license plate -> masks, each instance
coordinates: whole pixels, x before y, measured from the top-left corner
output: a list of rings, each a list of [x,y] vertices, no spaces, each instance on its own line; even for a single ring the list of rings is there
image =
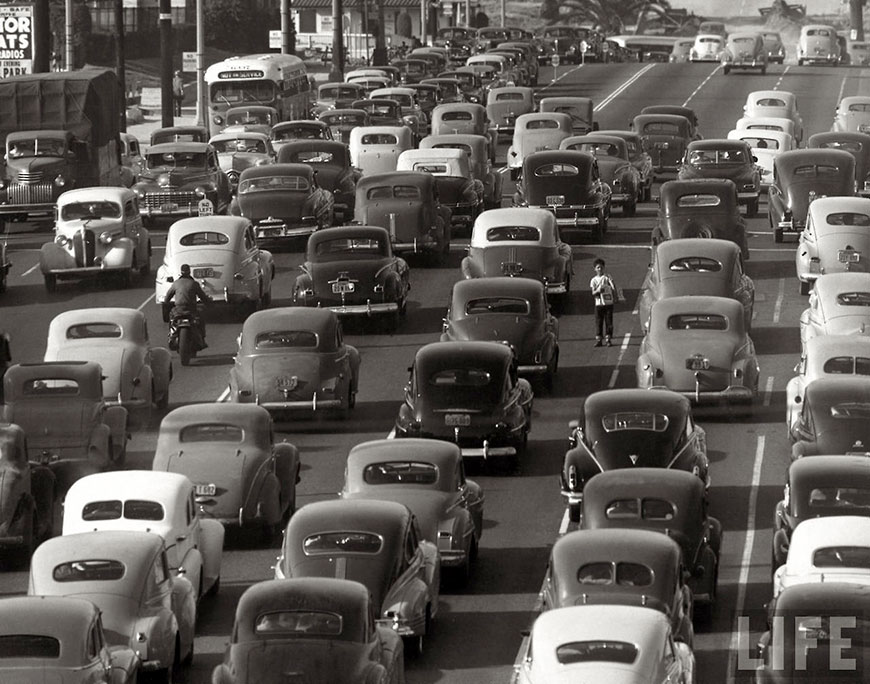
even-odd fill
[[[210,278],[214,277],[214,273],[213,268],[193,268],[192,271],[192,276],[195,278]]]
[[[445,414],[445,425],[449,427],[466,427],[470,426],[471,420],[471,416],[468,414]]]
[[[547,195],[544,202],[548,205],[563,205],[565,202],[565,195]]]
[[[709,360],[705,358],[695,357],[686,360],[686,365],[687,369],[692,370],[705,370],[709,369]]]
[[[175,203],[166,203],[161,205],[160,210],[165,213],[170,213],[175,211],[178,209],[178,205]]]
[[[838,261],[842,263],[857,263],[860,259],[860,253],[855,251],[847,250],[838,250]]]
[[[667,142],[655,142],[653,146],[657,149],[668,149],[669,147],[669,143]]]
[[[870,132],[870,125],[863,124],[858,127],[859,132],[863,132],[867,133]]]
[[[506,262],[502,264],[502,270],[504,275],[517,275],[522,273],[523,269],[522,264],[515,262]]]
[[[198,496],[214,496],[216,492],[216,488],[214,484],[195,484],[195,494]]]
[[[338,294],[344,294],[353,293],[355,288],[354,283],[345,281],[340,281],[332,284],[332,289],[333,293]]]
[[[516,115],[509,115],[504,117],[505,122],[509,124],[514,124],[516,119]]]

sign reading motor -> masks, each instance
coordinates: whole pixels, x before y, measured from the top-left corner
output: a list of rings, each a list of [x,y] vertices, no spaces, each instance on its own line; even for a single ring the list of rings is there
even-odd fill
[[[0,78],[32,73],[33,53],[33,5],[0,5]]]

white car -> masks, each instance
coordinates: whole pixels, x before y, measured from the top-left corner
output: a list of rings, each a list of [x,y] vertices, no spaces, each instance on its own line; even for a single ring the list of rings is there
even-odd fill
[[[561,141],[573,135],[573,123],[571,115],[563,112],[531,112],[518,116],[514,126],[513,139],[507,153],[507,164],[512,179],[516,180],[520,173],[525,157],[534,152],[545,150],[559,150]]]
[[[796,141],[799,145],[803,138],[803,123],[802,118],[798,111],[795,95],[791,92],[779,90],[762,90],[750,92],[747,97],[744,107],[744,117],[778,117],[790,119],[794,122],[794,136]]]
[[[832,132],[853,132],[870,133],[870,96],[862,95],[842,97],[835,113],[835,118],[831,128]]]
[[[800,333],[802,354],[806,354],[806,345],[809,339],[817,336],[836,334],[859,335],[870,335],[870,273],[834,273],[818,277],[809,298],[809,306],[800,316]]]
[[[694,44],[690,51],[690,62],[719,62],[721,58],[725,41],[722,35],[717,34],[705,33],[696,35]]]
[[[174,575],[186,577],[197,592],[197,598],[218,592],[225,528],[219,521],[200,517],[201,508],[196,502],[194,485],[186,476],[178,473],[143,470],[124,470],[89,475],[76,481],[65,497],[62,535],[101,530],[122,530],[147,531],[160,535],[165,540],[170,570]]]
[[[517,684],[546,684],[580,682],[609,682],[613,684],[690,684],[694,683],[695,657],[687,643],[675,641],[670,625],[670,618],[661,611],[642,606],[598,605],[578,605],[546,611],[537,617],[531,631],[528,650],[522,661],[515,667]]]
[[[804,353],[795,369],[798,374],[787,382],[786,393],[787,410],[786,417],[787,426],[790,432],[798,423],[801,413],[801,406],[806,387],[815,380],[822,377],[841,377],[845,375],[855,375],[870,376],[870,338],[862,336],[848,335],[826,334],[809,339],[806,343]]]
[[[794,139],[790,133],[778,130],[756,129],[735,129],[728,132],[727,139],[741,140],[749,144],[756,163],[760,170],[760,180],[762,189],[767,188],[772,182],[774,161],[780,153],[794,149],[795,145]]]
[[[870,585],[870,518],[863,516],[832,516],[804,520],[792,532],[786,563],[774,571],[773,584],[774,599],[785,588],[802,584],[826,582],[830,583],[837,582]]]

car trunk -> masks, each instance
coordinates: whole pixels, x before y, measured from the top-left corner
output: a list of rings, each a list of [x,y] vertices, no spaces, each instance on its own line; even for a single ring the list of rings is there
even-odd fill
[[[380,260],[372,261],[365,261],[350,261],[330,262],[312,265],[310,272],[314,281],[315,303],[330,306],[334,306],[342,304],[363,304],[370,300],[374,300],[373,288],[379,282],[375,275],[386,266],[386,260]],[[384,295],[377,295],[377,301],[381,301]],[[354,288],[352,292],[347,291],[350,287]],[[334,290],[344,290],[344,297],[341,292]],[[345,281],[344,285],[335,281]]]
[[[810,201],[810,192],[814,193],[814,199],[826,196],[838,196],[848,194],[852,194],[852,190],[847,190],[843,178],[835,177],[832,181],[821,178],[816,178],[811,181],[805,182],[791,183],[786,190],[786,205],[791,211],[796,222],[803,226],[806,218]]]
[[[678,278],[669,278],[662,281],[659,299],[665,299],[671,297],[689,294],[695,295],[716,296],[734,298],[734,292],[729,281],[722,278],[688,273],[681,273]]]
[[[391,586],[390,573],[394,564],[394,558],[383,558],[389,552],[383,549],[379,554],[350,554],[346,555],[339,553],[319,554],[315,556],[301,558],[292,565],[291,577],[332,577],[357,581],[367,587],[371,595],[372,602],[378,615],[381,614],[383,602]],[[302,556],[301,550],[296,553]]]
[[[320,394],[320,381],[323,376],[322,365],[324,361],[320,354],[295,352],[287,354],[279,353],[261,354],[253,358],[252,367],[253,389],[256,403],[273,403],[311,401],[315,393]]]
[[[479,440],[491,433],[495,422],[494,415],[501,404],[499,394],[489,387],[483,388],[470,388],[465,392],[445,391],[436,393],[441,396],[430,396],[418,410],[423,436],[443,439],[456,442],[463,446],[480,446]]]
[[[736,349],[731,337],[720,333],[717,341],[708,329],[699,331],[683,331],[663,339],[660,349],[664,362],[665,375],[664,380],[667,387],[676,391],[688,392],[696,390],[696,372],[700,391],[721,391],[730,385],[732,380],[732,363]]]
[[[818,245],[819,265],[822,273],[843,272],[869,272],[868,260],[870,256],[868,249],[868,234],[866,228],[862,231],[846,232],[839,232],[818,237]]]
[[[306,210],[307,206],[305,201],[308,196],[308,191],[292,191],[283,189],[275,191],[257,192],[243,194],[239,196],[239,203],[243,216],[255,222],[271,217],[282,219],[289,222],[299,222]]]
[[[376,201],[367,202],[363,207],[361,224],[372,225],[386,228],[395,242],[402,243],[410,243],[426,234],[431,226],[424,206],[417,200],[406,202],[392,200],[384,202]]]
[[[484,276],[521,276],[541,280],[543,276],[544,265],[543,250],[536,247],[523,247],[510,244],[503,246],[499,244],[490,244],[483,250]]]
[[[262,635],[256,644],[252,644],[245,655],[245,682],[279,682],[318,684],[322,683],[337,684],[356,684],[361,681],[359,666],[364,645],[330,638],[317,638],[306,635],[291,640],[286,633],[275,634],[275,642],[264,642]],[[276,673],[281,673],[280,679],[276,679]]]
[[[474,340],[507,341],[514,349],[520,365],[532,363],[540,337],[540,326],[538,321],[514,314],[486,314],[468,316],[451,324],[459,340]]]
[[[424,539],[437,545],[437,534],[439,521],[445,516],[448,500],[451,495],[438,491],[426,491],[414,486],[385,486],[379,485],[375,492],[366,492],[361,495],[352,495],[346,498],[352,499],[367,499],[376,498],[372,495],[377,493],[377,498],[400,503],[408,507],[414,514],[419,524],[421,533]]]
[[[102,384],[104,398],[108,401],[116,401],[121,390],[121,382],[126,360],[129,356],[129,350],[130,344],[114,342],[107,344],[101,344],[99,340],[91,340],[87,345],[87,351],[83,353],[81,344],[65,345],[59,348],[52,361],[71,361],[92,360],[100,362],[102,370]],[[127,392],[121,397],[124,399],[128,398],[132,389],[132,376],[125,379],[128,383]]]
[[[96,403],[92,401],[84,401],[68,398],[44,398],[37,401],[16,401],[6,415],[10,422],[18,424],[26,432],[28,454],[31,460],[40,461],[43,451],[68,457],[85,458],[96,411]]]
[[[587,204],[590,200],[588,196],[588,186],[585,176],[575,175],[569,176],[553,176],[540,180],[529,180],[526,184],[527,203],[534,206]]]
[[[663,229],[664,234],[670,239],[699,237],[706,238],[721,237],[724,230],[718,227],[723,226],[731,226],[728,216],[721,213],[672,214],[665,218]]]
[[[605,470],[609,470],[633,467],[667,467],[674,456],[674,447],[673,436],[669,433],[660,433],[647,430],[638,430],[624,429],[616,432],[612,438],[603,443],[600,439],[594,446],[593,452],[595,456],[601,463]]]
[[[213,443],[190,450],[183,448],[167,457],[165,471],[183,474],[193,483],[197,491],[198,505],[202,506],[207,517],[213,517],[225,520],[237,520],[247,487],[244,476],[247,457],[245,451],[230,443],[219,445]],[[202,490],[210,485],[214,485],[214,494]]]

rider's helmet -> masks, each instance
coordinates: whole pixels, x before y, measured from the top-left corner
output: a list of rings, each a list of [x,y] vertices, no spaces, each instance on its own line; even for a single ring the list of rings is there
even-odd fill
[[[180,268],[180,272],[182,276],[190,276],[191,272],[191,268],[189,264],[182,264]]]

